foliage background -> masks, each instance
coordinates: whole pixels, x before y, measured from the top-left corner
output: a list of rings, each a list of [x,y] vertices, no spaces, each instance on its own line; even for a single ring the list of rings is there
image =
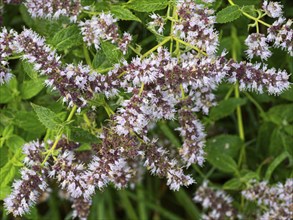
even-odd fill
[[[272,183],[283,182],[288,178],[293,176],[292,170],[293,164],[293,87],[278,97],[245,92],[240,94],[240,98],[236,99],[231,91],[231,85],[221,85],[217,92],[218,106],[213,108],[209,116],[202,117],[209,137],[206,148],[207,154],[207,160],[203,167],[192,166],[189,171],[198,182],[188,188],[183,188],[177,192],[170,191],[163,181],[146,173],[141,183],[136,188],[118,191],[110,187],[101,192],[97,192],[93,201],[92,209],[89,219],[196,219],[200,219],[201,207],[192,201],[194,193],[204,180],[209,180],[213,186],[226,190],[235,199],[234,203],[236,207],[248,216],[254,212],[256,206],[241,199],[241,190],[245,188],[250,179],[268,180]],[[39,120],[30,103],[36,104],[48,108],[54,112],[63,120],[66,115],[66,108],[58,100],[58,95],[43,86],[44,79],[36,74],[29,63],[16,59],[10,63],[15,76],[8,85],[0,85],[0,181],[1,187],[0,200],[4,199],[9,192],[13,179],[18,177],[18,171],[22,164],[21,146],[25,143],[37,139],[42,139],[47,134],[46,129]],[[79,63],[84,57],[81,37],[75,27],[70,25],[65,18],[54,22],[40,19],[31,19],[24,6],[4,5],[3,26],[16,29],[19,33],[24,26],[31,28],[44,37],[51,46],[55,47],[67,62]],[[243,16],[233,22],[225,24],[217,24],[216,28],[220,30],[221,42],[219,52],[225,47],[230,53],[236,52],[237,60],[245,59],[244,48],[244,40],[249,32],[247,27],[250,21]],[[142,48],[142,52],[146,51],[156,45],[157,37],[146,26],[146,22],[141,23],[137,21],[151,21],[147,13],[134,11],[134,19],[118,22],[121,30],[130,32],[135,38],[136,44]],[[46,200],[33,209],[24,219],[70,219],[70,203],[59,198],[57,191],[53,191],[52,195]],[[161,121],[152,132],[172,147],[178,147],[182,144],[179,135],[173,128],[177,126],[175,122],[166,123]],[[278,49],[274,49],[274,55],[267,61],[270,67],[282,68],[293,74],[293,60],[287,53]],[[89,55],[95,68],[108,68],[112,61],[104,50]],[[245,136],[244,142],[239,138],[237,125],[236,108],[241,105]],[[108,117],[105,110],[100,106],[98,117],[93,117],[90,111],[86,114],[99,128],[101,122]],[[99,1],[96,5],[96,11],[111,10],[115,12],[114,3],[110,1]],[[293,17],[293,2],[289,0],[282,0],[286,17]],[[234,0],[237,5],[252,5],[259,6],[260,0]],[[228,5],[227,1],[217,0],[214,7],[218,11]],[[74,124],[86,127],[82,117],[77,115]],[[5,214],[1,201],[0,208],[2,219],[11,219]],[[116,100],[112,100],[108,103],[113,109],[117,108]],[[87,5],[95,1],[83,0],[83,4]],[[126,55],[130,58],[135,55],[130,52]],[[165,14],[167,10],[163,9],[158,14]],[[267,23],[273,22],[268,18]],[[168,27],[164,30],[168,33]],[[291,83],[293,78],[291,74]]]

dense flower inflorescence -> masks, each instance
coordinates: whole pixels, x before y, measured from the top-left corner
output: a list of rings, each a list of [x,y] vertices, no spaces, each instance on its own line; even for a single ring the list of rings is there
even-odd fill
[[[21,169],[21,179],[14,182],[12,186],[12,193],[3,201],[7,211],[15,216],[21,216],[29,211],[31,207],[37,202],[40,195],[43,192],[47,189],[47,184],[45,180],[46,170],[41,167],[42,160],[43,158],[42,154],[44,146],[42,143],[36,142],[31,142],[23,145],[23,152],[25,155],[24,161],[25,167]]]
[[[268,16],[273,18],[277,18],[281,16],[282,16],[283,12],[282,10],[283,6],[278,2],[269,1],[271,2],[269,2],[265,0],[263,3],[262,7],[265,12]]]
[[[0,84],[8,82],[12,75],[7,62],[15,54],[32,65],[34,70],[47,77],[45,84],[60,93],[63,101],[70,107],[77,106],[79,111],[86,106],[95,107],[91,102],[98,94],[110,98],[120,95],[124,98],[115,112],[108,106],[104,106],[109,116],[108,124],[99,129],[98,133],[93,132],[101,141],[91,145],[91,149],[83,154],[76,150],[81,144],[68,141],[65,136],[54,147],[59,156],[48,155],[43,143],[31,142],[23,147],[25,157],[24,162],[25,166],[21,171],[21,179],[14,183],[12,193],[5,201],[5,208],[16,216],[21,216],[29,211],[30,207],[37,202],[40,193],[47,189],[47,179],[56,180],[62,190],[66,192],[74,210],[73,216],[86,220],[96,188],[100,190],[111,184],[118,189],[132,185],[138,181],[141,167],[145,167],[153,174],[167,179],[167,184],[171,190],[178,190],[182,186],[189,186],[195,182],[192,176],[184,173],[184,169],[194,164],[203,165],[205,153],[204,148],[206,135],[203,124],[200,120],[201,115],[207,115],[211,107],[216,105],[214,91],[222,82],[239,83],[240,90],[248,90],[260,93],[266,92],[277,95],[290,87],[289,76],[286,71],[269,68],[265,64],[228,60],[224,50],[220,55],[216,55],[218,44],[218,33],[214,28],[215,19],[214,12],[204,4],[199,4],[191,0],[180,0],[175,3],[171,29],[171,35],[145,54],[137,56],[131,59],[119,60],[101,74],[88,63],[62,63],[58,53],[46,43],[45,39],[30,29],[24,29],[20,34],[3,28],[0,34]],[[80,1],[56,1],[26,0],[25,4],[32,17],[55,19],[66,15],[73,21],[78,23],[85,44],[89,47],[93,46],[95,50],[104,49],[103,45],[115,44],[125,56],[129,47],[133,37],[127,32],[120,34],[117,19],[112,14],[102,12],[82,21],[76,21],[81,9]],[[273,42],[272,46],[285,48],[292,56],[292,21],[282,18],[282,7],[277,3],[264,3],[263,10],[273,18],[281,17],[268,29],[268,35],[257,33],[249,35],[245,42],[248,47],[247,54],[249,59],[257,56],[266,61],[272,54],[268,43]],[[210,212],[202,217],[208,219],[217,219],[234,218],[236,213],[231,204],[233,200],[222,191],[210,189],[205,182],[198,190],[194,199]],[[151,136],[152,124],[161,120],[177,120],[179,124],[178,130],[182,139],[182,147],[173,151],[163,146]],[[164,26],[168,19],[157,14],[152,14],[149,25],[161,35],[164,31]],[[170,45],[176,47],[175,51],[160,46],[171,40]],[[209,4],[214,0],[202,0],[203,3]],[[185,45],[185,50],[181,50],[180,44]],[[279,210],[274,204],[274,209]]]
[[[5,27],[1,29],[0,36],[0,85],[1,85],[10,81],[10,80],[13,76],[9,67],[8,64],[7,58],[8,58],[12,55],[13,51],[13,43],[14,39],[17,35],[17,33],[13,30],[7,30]]]
[[[180,130],[181,136],[184,138],[184,142],[180,153],[182,157],[184,162],[189,166],[192,164],[196,163],[202,166],[204,161],[204,152],[203,148],[205,144],[205,137],[206,135],[203,130],[203,126],[201,123],[191,111],[192,110],[182,108],[179,113],[179,122],[181,126],[176,130]]]
[[[291,55],[289,56],[293,56],[293,38],[292,19],[288,19],[286,22],[286,19],[282,17],[281,17],[273,23],[268,29],[268,34],[267,38],[269,42],[272,42],[275,47],[279,48],[279,47],[287,51]]]
[[[98,17],[94,16],[89,20],[87,20],[79,22],[80,29],[83,36],[83,40],[87,43],[88,46],[94,45],[94,46],[97,50],[101,48],[100,47],[101,41],[110,41],[113,43],[118,43],[118,45],[121,51],[125,54],[127,50],[128,46],[132,39],[132,36],[128,33],[125,32],[122,37],[121,39],[118,32],[118,30],[117,19],[112,16],[114,15],[107,13],[101,13]]]
[[[264,34],[254,33],[252,35],[251,33],[245,41],[245,43],[248,47],[248,50],[247,48],[246,53],[249,59],[252,59],[254,56],[259,57],[263,60],[267,60],[272,54],[273,53],[269,50],[269,46],[267,42],[267,39]]]
[[[264,207],[268,208],[263,210],[258,213],[258,219],[290,219],[292,216],[293,196],[292,198],[293,192],[293,179],[287,179],[285,184],[279,183],[271,187],[266,181],[260,182],[255,182],[257,181],[252,182],[252,186],[246,190],[242,191],[242,195],[247,199],[251,201],[255,201],[260,207]]]
[[[289,88],[290,84],[288,80],[289,80],[289,76],[287,72],[283,70],[277,70],[274,68],[269,69],[266,65],[262,66],[259,62],[255,64],[243,62],[237,63],[233,61],[230,61],[231,68],[229,72],[229,76],[228,81],[234,83],[238,81],[241,90],[245,90],[254,91],[259,93],[263,93],[266,89],[269,94],[280,94],[285,90]]]
[[[217,48],[218,44],[218,33],[214,30],[214,25],[216,17],[212,14],[215,12],[211,9],[209,9],[202,4],[198,4],[191,0],[186,0],[182,1],[178,1],[177,7],[178,11],[179,21],[175,23],[174,30],[174,34],[178,36],[182,39],[187,41],[192,45],[196,46],[200,49],[207,52],[207,54],[214,54]]]
[[[46,3],[45,4],[43,0],[25,0],[24,4],[27,7],[28,11],[32,17],[51,19],[57,19],[61,16],[65,16],[69,17],[72,22],[76,22],[77,20],[77,16],[78,16],[80,12],[82,7],[81,6],[80,0],[65,0],[61,1],[57,0],[52,0],[46,1]]]
[[[194,200],[195,202],[200,203],[205,210],[207,210],[207,213],[203,214],[202,219],[207,220],[211,220],[234,219],[238,219],[239,216],[234,208],[233,209],[232,202],[232,198],[223,191],[218,189],[214,189],[208,186],[206,181],[205,183],[204,181],[203,185],[198,188],[195,195]]]

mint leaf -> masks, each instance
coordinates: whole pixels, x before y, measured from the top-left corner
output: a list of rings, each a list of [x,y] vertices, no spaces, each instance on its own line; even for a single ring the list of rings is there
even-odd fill
[[[122,56],[122,52],[117,47],[111,43],[110,42],[102,41],[101,43],[101,47],[103,51],[106,56],[106,57],[109,61],[109,62],[113,63],[117,63],[121,60]]]
[[[234,112],[238,105],[239,106],[243,105],[247,102],[246,101],[245,99],[235,98],[230,98],[230,99],[219,102],[217,106],[213,107],[210,112],[210,119],[215,121],[225,117],[228,116]]]
[[[127,7],[134,10],[141,12],[152,12],[157,10],[161,10],[167,7],[169,1],[167,0],[131,0],[126,4],[126,8]]]
[[[216,20],[217,23],[225,23],[233,21],[239,18],[242,14],[241,10],[240,9],[237,5],[232,5],[234,6],[229,6],[218,12],[216,16],[217,17]]]
[[[31,104],[38,117],[39,121],[47,128],[50,129],[55,130],[60,126],[62,122],[61,121],[55,113],[49,109],[41,106],[36,105],[32,103],[33,104]]]
[[[115,5],[110,8],[111,13],[115,15],[115,17],[121,20],[132,20],[140,22],[142,21],[136,16],[128,9],[118,5]]]
[[[29,99],[35,96],[44,88],[43,79],[38,79],[34,80],[24,81],[22,85],[20,87],[21,96],[23,100]]]
[[[69,127],[70,135],[69,134],[69,139],[72,141],[83,143],[98,143],[99,141],[99,140],[96,136],[85,130],[81,128],[75,127]]]
[[[72,48],[70,47],[78,46],[82,44],[82,36],[81,36],[79,28],[75,25],[72,25],[68,27],[63,29],[62,29],[55,34],[53,38],[49,43],[54,46],[57,50],[64,50]]]

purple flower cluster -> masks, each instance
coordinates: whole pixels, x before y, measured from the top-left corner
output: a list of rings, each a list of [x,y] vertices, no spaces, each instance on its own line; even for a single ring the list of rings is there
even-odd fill
[[[45,2],[42,0],[25,0],[23,4],[27,7],[28,11],[33,18],[57,19],[61,16],[65,16],[69,17],[72,22],[76,22],[78,16],[81,11],[82,7],[81,6],[80,0],[61,0],[63,1],[55,0],[49,0]]]
[[[232,198],[223,191],[218,189],[214,189],[208,186],[207,182],[204,182],[197,190],[194,199],[194,201],[201,204],[202,206],[207,212],[202,215],[202,219],[206,220],[210,220],[235,219],[241,219],[240,216],[233,207],[232,204]]]
[[[218,33],[214,30],[214,25],[216,18],[212,9],[208,9],[205,5],[196,3],[191,0],[180,0],[177,4],[177,8],[179,19],[179,21],[175,23],[174,30],[174,34],[184,40],[188,42],[192,45],[196,46],[203,51],[205,51],[210,55],[215,53],[218,45],[219,44],[218,39]]]
[[[13,41],[16,35],[18,34],[13,30],[8,31],[5,27],[1,29],[0,36],[0,85],[1,85],[10,81],[10,80],[13,76],[9,67],[7,58],[8,58],[12,55],[13,51]]]
[[[44,145],[38,142],[31,142],[23,145],[23,152],[25,155],[24,161],[25,167],[21,169],[21,179],[14,182],[12,186],[12,192],[4,201],[4,205],[8,213],[13,213],[14,216],[21,216],[29,211],[31,206],[37,203],[41,193],[46,191],[47,187],[47,183],[45,179],[46,172],[47,170],[42,168],[41,164],[43,159],[42,153],[43,151]]]
[[[259,206],[258,219],[292,219],[293,193],[293,179],[287,179],[285,184],[279,183],[275,185],[271,186],[266,181],[258,182],[254,181],[250,187],[242,192],[242,195],[248,200],[256,202]]]
[[[12,193],[5,201],[5,208],[16,216],[20,216],[29,211],[30,206],[36,203],[40,194],[46,190],[48,179],[56,180],[62,189],[66,192],[74,210],[74,215],[86,220],[91,202],[91,198],[96,189],[102,189],[110,184],[119,189],[135,184],[140,178],[141,167],[145,167],[153,174],[167,179],[167,184],[171,190],[178,190],[182,186],[188,186],[196,181],[190,176],[184,173],[184,169],[194,164],[203,165],[205,153],[204,148],[206,135],[199,115],[207,115],[211,107],[216,105],[214,91],[222,82],[239,83],[240,90],[248,90],[260,93],[279,94],[290,87],[289,76],[286,71],[277,70],[258,63],[240,62],[225,59],[226,51],[219,55],[215,54],[218,44],[218,34],[214,28],[215,18],[214,11],[203,5],[190,0],[179,0],[176,5],[177,13],[173,22],[174,30],[170,39],[180,41],[197,48],[201,53],[194,51],[183,51],[175,56],[165,48],[157,46],[145,55],[135,57],[130,60],[121,60],[104,74],[99,73],[88,65],[82,64],[64,64],[55,50],[46,44],[45,39],[30,29],[24,29],[20,34],[3,28],[0,33],[0,84],[8,82],[12,75],[8,67],[8,60],[15,54],[31,64],[37,72],[47,77],[45,84],[60,93],[61,98],[71,107],[77,106],[79,111],[84,106],[96,107],[90,102],[97,94],[103,94],[107,98],[119,95],[122,90],[132,96],[122,101],[120,106],[115,113],[111,114],[108,124],[103,126],[98,136],[102,142],[92,145],[92,150],[86,153],[87,161],[76,149],[80,144],[60,140],[57,146],[59,155],[43,163],[45,152],[44,143],[32,142],[24,146],[25,166],[21,171],[21,180],[14,182]],[[85,43],[89,46],[94,46],[97,51],[103,46],[103,40],[116,44],[125,55],[133,37],[126,32],[120,35],[116,17],[104,12],[90,19],[78,22]],[[292,39],[291,20],[286,22],[281,17],[268,30],[268,37],[261,34],[251,34],[245,41],[248,47],[247,54],[251,60],[255,56],[260,56],[264,60],[271,56],[268,43],[274,41],[274,46],[286,49],[292,54]],[[232,218],[237,215],[231,204],[231,198],[221,191],[216,191],[204,185],[196,192],[195,201],[202,203],[203,207],[210,210],[204,219],[219,219]],[[82,6],[79,1],[54,1],[26,0],[25,4],[32,16],[53,19],[65,15],[70,17],[75,23]],[[177,120],[179,124],[178,130],[182,139],[182,147],[173,151],[163,147],[150,136],[151,125],[161,120]],[[153,21],[149,24],[157,29],[158,34],[163,32],[165,20],[157,14],[151,14]],[[279,4],[264,4],[264,9],[268,15],[275,18],[281,15]],[[204,0],[205,4],[213,0]]]
[[[271,25],[267,25],[270,27],[267,30],[267,37],[263,34],[259,33],[253,33],[249,35],[245,41],[245,43],[248,48],[246,52],[248,58],[251,59],[254,57],[259,57],[263,60],[267,60],[272,54],[269,44],[272,43],[272,47],[281,48],[287,51],[293,57],[293,29],[291,28],[292,24],[292,19],[286,20],[283,16],[282,18],[283,13],[282,8],[284,7],[277,2],[272,2],[264,1],[262,8],[267,16],[278,19]]]
[[[94,16],[89,20],[87,20],[79,22],[79,24],[83,38],[84,42],[86,42],[88,46],[94,45],[94,46],[98,51],[100,48],[101,41],[111,41],[111,43],[118,43],[118,45],[120,49],[124,54],[126,53],[128,48],[128,44],[132,41],[132,36],[128,33],[125,32],[122,37],[121,39],[118,32],[118,30],[117,19],[112,16],[111,14],[107,13],[101,13],[98,17]]]

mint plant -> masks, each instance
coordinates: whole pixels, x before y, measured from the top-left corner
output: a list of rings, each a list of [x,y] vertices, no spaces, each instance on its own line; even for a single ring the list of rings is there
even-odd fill
[[[275,218],[290,219],[292,202],[292,146],[293,142],[292,91],[289,72],[292,72],[292,21],[281,2],[251,0],[247,1],[195,0],[157,0],[103,1],[85,0],[47,1],[39,0],[7,1],[1,6],[0,59],[0,109],[1,192],[3,219],[10,215],[36,219],[45,217],[63,218],[56,205],[56,192],[62,198],[71,202],[71,211],[64,215],[82,219],[121,219],[113,206],[111,191],[119,194],[124,207],[125,219],[150,219],[153,211],[169,219],[189,218],[194,219],[271,219]],[[151,190],[150,185],[158,182],[158,177],[163,179],[161,187],[164,193],[172,191],[185,212],[175,214],[170,210],[155,206],[147,194],[156,198],[156,192]],[[102,192],[108,195],[108,201],[100,203],[98,216],[94,215],[96,201],[103,197]],[[51,207],[47,214],[41,212],[40,203],[47,203]],[[111,210],[106,214],[104,208],[111,205]],[[187,195],[186,187],[193,191]],[[131,203],[130,198],[139,204]]]

